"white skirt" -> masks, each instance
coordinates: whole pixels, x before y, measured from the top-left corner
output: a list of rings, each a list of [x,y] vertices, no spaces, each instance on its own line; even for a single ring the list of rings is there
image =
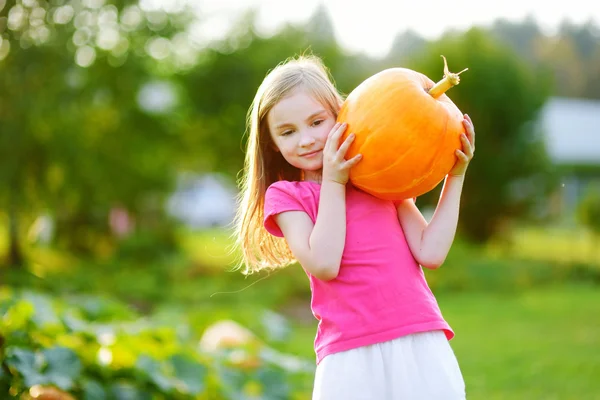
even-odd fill
[[[466,398],[464,381],[454,353],[443,331],[432,331],[408,335],[386,342],[362,347],[326,356],[317,366],[312,400],[454,400]]]

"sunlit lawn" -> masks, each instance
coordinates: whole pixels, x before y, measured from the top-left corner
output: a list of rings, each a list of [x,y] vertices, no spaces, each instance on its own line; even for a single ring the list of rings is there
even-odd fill
[[[467,385],[470,399],[600,399],[600,288],[583,286],[565,286],[560,287],[533,289],[522,294],[504,295],[477,293],[439,295],[438,299],[445,315],[456,331],[456,337],[451,342],[459,360]]]
[[[456,336],[452,343],[464,374],[470,399],[600,399],[600,287],[591,285],[566,284],[531,289],[519,292],[487,293],[482,292],[442,293],[437,295],[444,314],[455,330]],[[517,231],[515,241],[520,257],[535,260],[551,260],[578,262],[584,259],[568,258],[564,251],[572,242],[580,255],[584,250],[593,250],[593,237],[584,234],[576,235],[555,231],[544,237],[543,230],[530,230]],[[277,348],[313,358],[312,345],[315,327],[314,322],[296,324],[296,329],[289,340],[281,344],[275,344]],[[235,294],[236,298],[257,298],[265,289],[287,281],[274,276],[271,282],[260,282],[240,293]],[[214,247],[218,236],[207,234],[196,243]],[[245,312],[237,311],[238,318],[252,324]],[[213,247],[207,262],[220,252]],[[201,252],[200,258],[207,257],[208,252]],[[297,274],[298,279],[303,280],[303,275]],[[307,301],[302,306],[309,307]]]
[[[594,234],[586,229],[574,227],[567,228],[561,227],[543,227],[522,226],[514,228],[511,233],[509,244],[505,243],[500,246],[492,242],[488,247],[491,252],[508,251],[514,256],[531,260],[551,261],[557,263],[585,263],[600,266],[600,236]]]
[[[527,400],[600,399],[600,288],[586,285],[567,285],[527,290],[526,292],[509,294],[477,293],[452,293],[438,294],[438,300],[445,316],[456,332],[456,336],[451,342],[464,374],[470,399],[520,399]],[[277,349],[312,359],[313,355],[312,345],[316,326],[310,319],[298,324],[296,318],[291,321],[293,329],[286,341],[270,343]],[[259,327],[261,307],[254,301],[235,307],[212,306],[213,315],[234,319],[252,327]],[[200,319],[205,318],[211,306],[207,306],[190,313]],[[260,291],[260,287],[249,290],[251,299]],[[242,292],[238,297],[245,298]],[[278,283],[276,277],[272,283]]]
[[[469,399],[522,399],[527,400],[600,399],[600,286],[571,283],[511,291],[440,292],[437,296],[444,315],[454,328],[456,336],[451,343],[456,353],[466,381]],[[113,266],[107,269],[82,265],[68,269],[58,278],[51,274],[44,277],[44,264],[38,265],[40,276],[56,288],[60,285],[77,287],[77,290],[110,294],[136,305],[150,305],[147,310],[175,320],[186,319],[199,336],[207,324],[224,318],[233,319],[247,326],[264,338],[269,331],[262,322],[265,309],[274,310],[287,316],[292,330],[284,340],[268,342],[274,348],[310,359],[314,358],[312,346],[316,326],[308,310],[308,281],[298,267],[278,272],[267,278],[253,277],[241,279],[238,272],[228,272],[224,265],[231,265],[236,258],[227,252],[229,243],[225,233],[216,231],[186,236],[186,247],[193,260],[192,264],[175,260],[167,268],[149,265],[129,267]],[[47,259],[41,251],[36,256]]]

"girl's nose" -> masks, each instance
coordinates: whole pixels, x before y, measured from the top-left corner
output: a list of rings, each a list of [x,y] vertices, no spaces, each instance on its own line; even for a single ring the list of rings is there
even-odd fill
[[[301,138],[299,144],[302,147],[307,147],[313,145],[315,142],[315,138],[312,136],[308,134],[305,134],[301,136]]]

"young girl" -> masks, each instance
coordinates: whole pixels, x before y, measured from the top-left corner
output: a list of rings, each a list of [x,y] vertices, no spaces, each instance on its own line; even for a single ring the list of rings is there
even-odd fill
[[[460,198],[466,169],[474,151],[474,128],[467,115],[463,121],[467,134],[462,137],[463,151],[457,151],[457,162],[446,178],[438,205],[430,223],[425,220],[412,199],[396,202],[380,200],[353,187],[349,182],[349,170],[361,160],[361,155],[345,160],[345,154],[353,139],[352,134],[340,145],[340,138],[346,127],[335,122],[343,100],[329,78],[329,73],[317,57],[309,56],[290,60],[271,71],[260,86],[248,115],[248,140],[240,203],[237,218],[237,233],[247,273],[278,267],[298,261],[308,276],[312,293],[311,308],[318,322],[315,346],[317,366],[312,399],[336,400],[371,399],[465,399],[465,386],[456,358],[448,342],[455,334],[442,316],[437,303],[425,280],[421,266],[434,269],[443,263],[451,246],[457,225]]]

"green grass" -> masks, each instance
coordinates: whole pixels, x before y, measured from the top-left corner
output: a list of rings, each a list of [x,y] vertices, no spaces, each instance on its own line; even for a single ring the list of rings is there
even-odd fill
[[[514,257],[534,261],[543,261],[555,263],[581,263],[593,265],[600,267],[600,237],[589,230],[577,226],[568,228],[556,226],[543,227],[539,226],[519,226],[514,228],[508,238],[501,241],[491,242],[488,246],[488,252],[492,254],[497,253],[509,254]]]
[[[446,318],[454,328],[456,336],[451,342],[463,371],[470,399],[544,399],[600,399],[600,289],[581,285],[535,289],[518,294],[469,293],[440,295],[438,300]]]
[[[441,293],[437,297],[445,317],[456,331],[456,336],[451,342],[460,364],[466,382],[469,399],[559,400],[576,399],[600,399],[600,288],[586,285],[566,285],[533,289],[504,294],[484,292]],[[261,313],[267,304],[260,304],[254,293],[248,297],[242,292],[235,295],[237,304],[207,303],[198,309],[188,310],[187,314],[198,326],[220,318],[231,318],[251,328],[260,334],[264,334],[259,322]],[[292,325],[292,331],[285,341],[270,343],[275,349],[314,360],[313,345],[316,323],[308,319],[299,324],[298,318],[289,318]],[[297,312],[303,308],[308,312],[308,297],[294,308]],[[275,285],[284,280],[275,276],[265,285]],[[261,292],[261,287],[247,290]]]
[[[473,292],[469,293],[445,293],[437,295],[442,312],[457,334],[451,343],[457,357],[467,386],[468,399],[503,400],[541,400],[600,399],[600,288],[586,285],[564,285],[526,290],[522,292],[506,293]],[[315,357],[312,348],[316,325],[311,321],[295,324],[292,319],[293,330],[285,342],[271,344],[277,349],[311,359]],[[252,309],[253,304],[248,304],[242,308],[222,308],[221,316],[234,319],[252,327],[257,327],[256,320],[259,309]]]
[[[485,400],[589,400],[600,399],[600,287],[573,285],[533,289],[520,293],[505,294],[483,293],[448,293],[436,296],[444,315],[457,334],[451,343],[459,362],[467,386],[468,400]],[[275,346],[281,350],[313,358],[312,344],[315,331],[314,324],[295,324],[295,330],[286,342]]]
[[[441,270],[428,272],[431,279],[444,315],[457,333],[452,343],[465,378],[469,399],[536,400],[600,399],[600,286],[573,283],[557,284],[565,274],[547,272],[546,267],[556,270],[562,264],[590,260],[582,255],[594,240],[588,236],[561,234],[548,231],[546,237],[540,229],[519,231],[510,247],[488,252],[457,245],[448,263]],[[147,312],[172,321],[185,320],[198,337],[207,325],[220,319],[234,319],[264,337],[267,332],[261,321],[264,310],[274,310],[288,316],[292,329],[285,340],[269,343],[273,348],[314,360],[313,343],[316,325],[310,314],[308,281],[299,267],[290,267],[261,280],[261,276],[243,277],[227,268],[236,258],[229,251],[228,234],[221,231],[209,231],[184,237],[184,255],[159,262],[133,264],[120,261],[94,264],[56,256],[50,251],[37,250],[33,255],[40,262],[33,265],[34,279],[28,283],[23,277],[12,279],[5,275],[6,281],[50,291],[56,294],[78,292],[114,296]],[[564,259],[570,250],[576,250],[581,259]]]

